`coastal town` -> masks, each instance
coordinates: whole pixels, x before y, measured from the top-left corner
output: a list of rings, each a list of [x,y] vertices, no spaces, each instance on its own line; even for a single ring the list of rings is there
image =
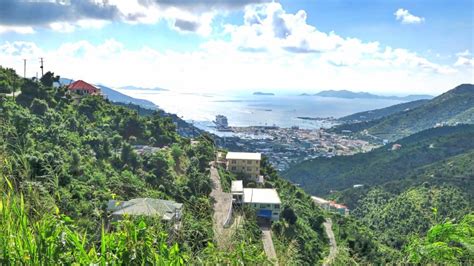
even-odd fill
[[[330,157],[342,155],[351,155],[356,153],[367,152],[379,146],[379,145],[363,140],[357,139],[349,136],[341,135],[329,132],[323,129],[305,129],[297,127],[287,128],[282,128],[274,126],[267,127],[257,126],[250,126],[248,127],[227,127],[229,131],[234,132],[236,136],[221,138],[221,145],[227,148],[242,151],[252,151],[264,153],[268,158],[270,162],[277,170],[282,171],[288,169],[290,165],[306,160],[318,157]]]

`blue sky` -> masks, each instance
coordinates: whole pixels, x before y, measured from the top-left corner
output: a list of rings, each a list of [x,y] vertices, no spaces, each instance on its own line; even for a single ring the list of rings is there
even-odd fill
[[[148,87],[164,87],[174,90],[201,90],[212,91],[260,89],[266,91],[282,90],[315,91],[326,89],[346,89],[387,94],[427,93],[439,94],[461,83],[473,83],[474,69],[474,15],[473,0],[442,1],[438,0],[405,1],[383,0],[326,0],[269,2],[264,0],[208,0],[204,1],[172,0],[110,0],[105,4],[98,0],[40,1],[3,0],[0,4],[0,64],[23,72],[22,58],[28,59],[28,76],[34,76],[38,70],[37,58],[45,57],[46,68],[63,76],[116,86],[133,85]]]

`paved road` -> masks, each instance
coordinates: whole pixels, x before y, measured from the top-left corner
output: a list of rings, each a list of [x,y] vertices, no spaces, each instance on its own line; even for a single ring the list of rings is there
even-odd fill
[[[211,194],[215,201],[214,208],[213,222],[214,236],[219,248],[223,249],[227,249],[230,245],[232,235],[231,234],[231,230],[224,228],[223,224],[228,215],[229,210],[231,207],[232,197],[230,193],[226,193],[222,191],[219,174],[215,167],[211,166],[210,172],[213,185],[213,188]]]
[[[329,239],[330,245],[330,252],[328,256],[325,260],[323,264],[324,266],[328,265],[335,259],[337,252],[337,245],[333,230],[332,229],[332,220],[329,218],[327,218],[323,225],[324,225],[326,233]]]
[[[278,265],[278,261],[274,247],[273,241],[272,238],[271,231],[270,227],[266,226],[260,226],[260,228],[262,232],[262,238],[264,250],[269,260],[270,259],[274,264],[274,265]]]

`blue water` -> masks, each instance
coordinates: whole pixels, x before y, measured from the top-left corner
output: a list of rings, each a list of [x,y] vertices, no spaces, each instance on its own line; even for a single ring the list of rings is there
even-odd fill
[[[331,123],[298,119],[297,117],[340,117],[358,112],[381,108],[400,103],[401,101],[393,100],[347,99],[311,96],[287,95],[264,96],[252,95],[252,93],[231,94],[217,93],[180,93],[171,91],[163,92],[140,90],[136,91],[122,90],[121,92],[137,98],[147,99],[153,102],[169,113],[174,113],[186,120],[194,123],[199,127],[209,130],[216,115],[221,114],[227,116],[230,126],[264,126],[276,125],[280,127],[286,127],[297,126],[312,129],[331,126]]]

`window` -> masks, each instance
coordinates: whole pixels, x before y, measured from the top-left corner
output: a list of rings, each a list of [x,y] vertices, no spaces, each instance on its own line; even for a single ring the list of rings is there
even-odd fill
[[[255,171],[257,171],[258,173],[259,169],[258,166],[256,169],[255,167]]]
[[[232,162],[231,160],[232,164],[236,164],[236,160],[232,160]]]
[[[251,161],[249,160],[248,159],[247,164],[251,164]]]
[[[249,167],[247,167],[247,171],[251,171],[251,168]]]
[[[255,161],[256,164],[259,164],[259,161]]]
[[[274,209],[279,209],[280,208],[279,204],[275,204],[277,205],[274,205]]]
[[[275,216],[279,215],[279,213],[277,212],[273,212],[274,217]]]
[[[235,165],[234,167],[233,165],[232,170],[234,170],[235,172],[236,168]]]

